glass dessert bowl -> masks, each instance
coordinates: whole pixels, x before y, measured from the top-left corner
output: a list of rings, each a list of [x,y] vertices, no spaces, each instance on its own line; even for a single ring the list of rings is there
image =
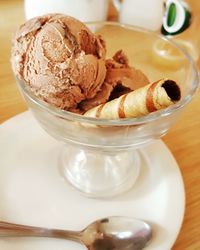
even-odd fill
[[[130,65],[143,71],[148,77],[151,83],[163,78],[172,79],[178,83],[181,89],[182,98],[179,102],[163,110],[157,111],[138,118],[129,118],[108,120],[104,119],[87,117],[59,109],[39,99],[28,89],[23,81],[17,79],[18,86],[28,105],[38,122],[45,131],[56,139],[64,143],[58,162],[58,167],[61,171],[63,177],[74,187],[86,195],[95,198],[99,197],[104,198],[114,196],[130,189],[134,184],[140,172],[140,161],[141,155],[138,151],[139,148],[166,134],[171,126],[175,123],[180,114],[192,98],[198,86],[198,74],[195,65],[190,56],[175,44],[163,37],[151,32],[131,26],[108,22],[99,23],[88,23],[87,25],[94,33],[101,34],[106,42],[107,50],[107,56],[111,57],[118,50],[122,49],[128,57]],[[154,51],[154,46],[158,41],[162,41],[163,46],[163,54],[171,51],[177,55],[178,61],[170,61],[169,57],[162,56]]]

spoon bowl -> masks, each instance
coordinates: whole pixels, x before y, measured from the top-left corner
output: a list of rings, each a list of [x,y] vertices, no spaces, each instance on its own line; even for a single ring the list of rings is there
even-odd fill
[[[143,221],[127,217],[114,216],[98,220],[93,222],[89,225],[82,231],[72,231],[66,230],[52,229],[22,225],[16,224],[0,221],[0,237],[14,237],[18,236],[41,237],[61,238],[78,242],[86,246],[88,250],[140,250],[145,247],[152,237],[152,230],[149,224]]]
[[[82,240],[87,247],[92,250],[105,250],[109,249],[124,250],[136,250],[143,249],[152,236],[152,231],[150,226],[146,223],[142,221],[126,217],[112,217],[98,220],[89,225],[83,232]],[[89,235],[89,240],[88,238]]]

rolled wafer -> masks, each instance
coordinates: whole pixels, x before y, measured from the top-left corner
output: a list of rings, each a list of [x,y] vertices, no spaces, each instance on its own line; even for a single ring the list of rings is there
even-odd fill
[[[140,117],[148,114],[157,110],[163,109],[175,103],[180,100],[181,96],[181,92],[179,87],[175,81],[168,79],[162,79],[147,85],[113,100],[104,104],[102,104],[87,111],[84,115],[88,117],[107,119],[131,118]]]

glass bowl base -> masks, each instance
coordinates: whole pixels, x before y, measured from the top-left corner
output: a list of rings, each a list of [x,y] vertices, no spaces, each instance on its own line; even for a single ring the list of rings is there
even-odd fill
[[[96,198],[106,198],[115,196],[120,194],[131,189],[133,186],[139,174],[140,170],[140,158],[139,154],[136,150],[132,151],[106,151],[102,149],[93,149],[83,148],[76,146],[69,145],[63,148],[59,160],[59,166],[62,175],[70,184],[84,195],[89,197]]]

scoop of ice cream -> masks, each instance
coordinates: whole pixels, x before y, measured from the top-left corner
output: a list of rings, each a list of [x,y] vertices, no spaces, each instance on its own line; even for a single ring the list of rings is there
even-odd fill
[[[90,99],[84,100],[78,105],[80,109],[84,112],[94,107],[123,95],[146,85],[150,82],[149,81],[145,74],[141,71],[130,66],[127,57],[122,50],[116,52],[112,59],[106,59],[106,68],[107,68],[105,81],[101,88],[94,97]]]
[[[106,74],[105,59],[105,46],[104,42],[99,36],[95,36],[83,23],[71,17],[58,14],[51,14],[32,19],[23,24],[16,33],[13,41],[12,54],[12,64],[13,70],[16,76],[24,81],[35,95],[49,103],[66,110],[76,109],[78,103],[83,100],[93,98],[100,90],[105,79]]]
[[[106,65],[107,71],[105,81],[106,82],[112,85],[114,89],[110,98],[111,99],[113,99],[120,96],[121,95],[137,89],[146,85],[150,82],[149,81],[147,77],[142,71],[130,66],[127,57],[121,49],[114,54],[113,59],[109,59],[106,61]]]

